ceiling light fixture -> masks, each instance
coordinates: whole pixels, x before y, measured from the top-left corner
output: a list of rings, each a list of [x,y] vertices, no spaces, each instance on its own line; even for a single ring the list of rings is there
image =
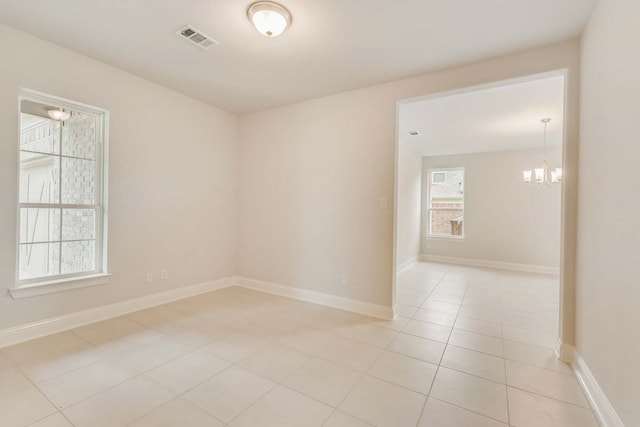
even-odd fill
[[[269,1],[259,1],[250,5],[247,12],[249,19],[260,33],[268,37],[275,37],[284,32],[291,23],[291,15],[285,7],[277,3]]]
[[[552,120],[549,118],[545,118],[540,121],[544,124],[543,162],[542,167],[531,170],[527,170],[523,171],[524,183],[533,183],[532,178],[535,177],[535,183],[539,186],[546,184],[551,186],[562,182],[563,172],[562,168],[556,168],[553,170],[549,171],[546,156],[547,124]]]
[[[61,108],[57,109],[53,109],[47,110],[47,112],[50,118],[54,120],[61,121],[65,121],[70,118],[71,114],[70,112],[65,111]]]

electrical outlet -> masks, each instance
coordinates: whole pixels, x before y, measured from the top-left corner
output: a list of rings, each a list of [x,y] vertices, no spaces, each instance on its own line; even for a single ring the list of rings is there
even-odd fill
[[[162,269],[161,272],[161,280],[165,280],[168,279],[168,270],[166,269]]]
[[[153,275],[150,271],[148,274],[147,272],[146,278],[147,282],[152,282],[153,280]]]
[[[379,200],[379,208],[384,209],[388,208],[387,207],[387,198],[385,197],[380,197]]]
[[[349,278],[347,274],[342,274],[341,277],[340,281],[341,285],[348,285],[349,281]]]

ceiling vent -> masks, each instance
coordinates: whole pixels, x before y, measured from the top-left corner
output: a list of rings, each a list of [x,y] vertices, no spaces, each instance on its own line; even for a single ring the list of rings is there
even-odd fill
[[[201,32],[190,26],[185,26],[177,32],[178,35],[203,49],[208,49],[215,45],[219,45],[219,42],[206,35]]]

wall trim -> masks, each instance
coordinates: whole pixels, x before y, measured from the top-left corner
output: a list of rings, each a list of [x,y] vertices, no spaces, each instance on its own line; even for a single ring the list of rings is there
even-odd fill
[[[522,264],[488,260],[434,255],[422,254],[419,258],[420,261],[429,262],[434,262],[460,265],[487,268],[525,272],[553,275],[559,275],[560,269],[556,267],[526,264]]]
[[[0,330],[0,348],[16,344],[104,320],[152,307],[231,286],[235,284],[235,277],[227,277],[215,280],[182,287],[163,292],[156,293],[107,305],[72,313],[18,326]]]
[[[571,345],[563,343],[559,343],[559,350],[557,353],[558,358],[565,363],[572,365],[576,363],[576,357],[575,348]]]
[[[406,271],[411,268],[414,264],[418,262],[420,257],[416,256],[405,261],[396,267],[396,273],[397,275],[402,273]]]
[[[602,427],[624,427],[624,425],[602,389],[595,378],[582,357],[573,348],[573,353],[575,356],[575,361],[573,364],[573,368],[579,383],[587,399],[591,406],[598,421]]]
[[[277,295],[322,305],[340,309],[387,320],[393,319],[394,314],[392,307],[383,306],[324,293],[268,282],[242,277],[237,277],[237,284],[242,287]]]

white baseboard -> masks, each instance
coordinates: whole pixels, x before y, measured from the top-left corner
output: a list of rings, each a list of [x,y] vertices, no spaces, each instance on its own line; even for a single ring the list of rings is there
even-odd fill
[[[575,364],[576,358],[575,348],[571,345],[560,343],[559,346],[559,350],[557,354],[558,358],[563,362],[571,365]]]
[[[236,277],[228,277],[208,282],[205,282],[183,287],[164,292],[156,293],[137,298],[82,311],[10,328],[0,330],[0,348],[52,334],[64,331],[111,318],[163,304],[231,286],[236,283]]]
[[[243,277],[238,277],[238,285],[246,288],[295,299],[336,308],[386,320],[393,319],[393,308],[369,303],[314,291],[271,283]]]
[[[573,364],[573,368],[579,383],[589,402],[599,423],[603,427],[624,427],[624,425],[613,407],[602,389],[588,367],[585,361],[574,349],[573,353],[575,357],[575,361]]]
[[[513,263],[478,259],[464,258],[444,256],[424,254],[419,257],[420,261],[442,263],[487,268],[544,274],[555,275],[559,275],[559,267],[554,267],[537,265]]]
[[[418,262],[419,258],[420,257],[416,256],[404,262],[397,266],[396,271],[396,275],[398,275],[404,272],[409,269],[417,262]]]
[[[337,296],[250,279],[238,277],[228,277],[212,281],[196,284],[103,306],[64,315],[5,329],[0,331],[0,348],[72,329],[96,322],[116,317],[141,310],[235,285],[260,291],[341,309],[383,319],[393,319],[394,312],[392,308]]]

